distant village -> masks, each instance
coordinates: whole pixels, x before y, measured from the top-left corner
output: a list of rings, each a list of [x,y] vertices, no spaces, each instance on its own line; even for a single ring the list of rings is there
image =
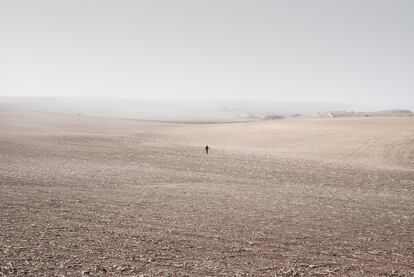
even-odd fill
[[[284,115],[265,113],[239,112],[238,116],[246,120],[273,120],[289,118],[350,118],[373,117],[413,117],[414,113],[409,110],[395,109],[393,110],[388,110],[372,112],[366,112],[344,111],[333,111],[321,112],[314,114],[298,114]]]
[[[321,113],[314,117],[331,118],[341,118],[362,117],[409,117],[414,116],[414,113],[409,110],[406,110],[397,109],[393,110],[389,110],[374,112],[365,112],[343,111],[332,111]]]

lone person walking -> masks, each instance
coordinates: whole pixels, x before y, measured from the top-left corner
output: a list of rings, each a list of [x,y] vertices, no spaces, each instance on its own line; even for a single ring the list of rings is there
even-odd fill
[[[208,154],[209,148],[209,146],[207,144],[205,147],[206,154]]]

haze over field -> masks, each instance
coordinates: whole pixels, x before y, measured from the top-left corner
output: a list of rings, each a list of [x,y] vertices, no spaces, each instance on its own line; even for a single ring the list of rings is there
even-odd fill
[[[61,0],[0,0],[0,276],[414,276],[414,112],[414,0],[256,0],[158,0]]]
[[[331,110],[342,110],[346,106],[335,103],[314,103],[247,101],[216,101],[208,100],[204,101],[198,100],[187,101],[181,100],[172,101],[127,99],[119,98],[91,98],[77,97],[73,98],[51,97],[36,97],[32,98],[24,97],[0,97],[0,108],[6,108],[28,110],[33,111],[95,116],[136,119],[170,121],[180,121],[201,122],[216,121],[220,122],[227,121],[238,121],[255,120],[254,115],[261,117],[270,114],[285,116],[299,113],[312,115]]]

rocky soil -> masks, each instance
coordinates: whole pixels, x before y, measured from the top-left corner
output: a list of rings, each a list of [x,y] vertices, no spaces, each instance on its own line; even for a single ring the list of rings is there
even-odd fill
[[[175,124],[146,123],[129,120],[105,119],[0,110],[0,276],[334,276],[414,276],[414,174],[413,170],[381,169],[319,162],[312,160],[258,154],[212,146],[210,154],[204,155],[203,147],[178,141],[167,134],[178,130]]]

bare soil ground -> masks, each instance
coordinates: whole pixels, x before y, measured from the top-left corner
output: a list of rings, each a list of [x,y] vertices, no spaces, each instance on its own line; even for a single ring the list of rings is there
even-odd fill
[[[327,119],[234,124],[202,125],[159,124],[127,120],[104,119],[7,110],[0,108],[0,276],[293,276],[414,276],[414,216],[413,119],[359,119],[337,120]],[[208,156],[203,153],[203,143],[209,143],[213,150]]]

